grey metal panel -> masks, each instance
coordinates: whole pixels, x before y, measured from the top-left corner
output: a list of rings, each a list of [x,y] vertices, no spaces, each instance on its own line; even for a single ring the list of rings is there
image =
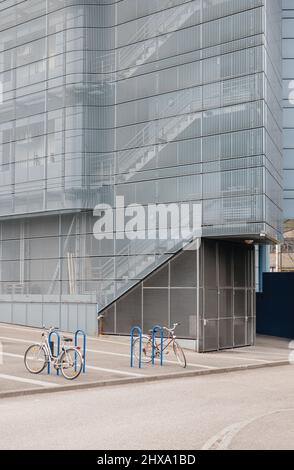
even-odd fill
[[[3,322],[12,323],[12,304],[9,302],[1,302],[0,305],[0,322]]]
[[[68,327],[69,331],[73,332],[77,330],[78,328],[78,305],[69,303],[68,306]]]
[[[210,241],[209,250],[205,239],[202,249],[202,255],[201,259],[206,273],[204,288],[199,291],[204,293],[204,305],[200,304],[202,310],[201,321],[203,326],[202,331],[203,337],[198,340],[202,351],[243,346],[249,344],[253,344],[255,337],[255,332],[251,328],[249,335],[246,315],[252,316],[253,321],[250,325],[254,324],[254,298],[255,292],[252,286],[253,279],[251,274],[254,268],[254,249],[244,242],[240,243],[217,241]],[[215,289],[210,288],[212,280],[218,284]],[[214,333],[216,337],[212,338]]]
[[[284,89],[283,100],[284,110],[284,120],[283,124],[284,130],[284,205],[284,219],[294,219],[294,177],[293,172],[294,156],[293,152],[294,148],[293,131],[294,133],[293,112],[293,105],[290,101],[293,97],[293,91],[294,69],[293,60],[290,59],[293,57],[294,24],[293,17],[294,12],[293,3],[289,1],[287,2],[283,2],[283,47],[283,75]]]
[[[246,342],[248,345],[252,345],[255,344],[256,332],[256,317],[251,317],[253,318],[248,318],[247,325],[247,337]]]
[[[151,288],[149,289],[143,289],[143,328],[144,332],[148,332],[154,325],[168,325],[169,320],[168,309],[168,289],[159,289]]]
[[[41,327],[43,326],[43,305],[40,303],[27,303],[27,324],[28,326]]]
[[[171,327],[174,323],[180,322],[180,324],[176,331],[177,335],[182,337],[197,338],[197,317],[196,319],[197,311],[197,296],[196,289],[179,289],[181,288],[174,289],[170,288],[170,323]]]
[[[78,304],[77,307],[77,313],[78,317],[77,320],[78,328],[84,331],[87,331],[87,313],[88,315],[87,309],[87,305],[85,304]]]
[[[218,317],[218,301],[219,301],[218,297],[219,297],[217,289],[212,289],[206,288],[204,292],[204,304],[205,318],[208,319],[217,319]]]
[[[92,336],[96,336],[98,331],[97,316],[97,312],[96,305],[86,305],[86,325],[85,330],[87,334]]]
[[[234,262],[234,287],[236,288],[241,287],[245,287],[247,282],[246,277],[246,252],[242,247],[236,246],[234,248],[234,254],[233,258]]]
[[[234,292],[234,316],[237,317],[245,317],[246,315],[246,299],[247,291],[243,289],[244,290],[239,289],[235,289]]]
[[[12,307],[12,315],[13,323],[22,325],[26,325],[26,303],[14,303]]]
[[[60,329],[63,331],[69,331],[69,325],[68,318],[69,314],[68,313],[68,304],[62,303],[61,302],[60,311]]]
[[[142,286],[140,285],[127,294],[121,299],[117,302],[116,307],[116,332],[128,334],[133,326],[138,326],[142,327]]]
[[[170,280],[171,286],[182,287],[195,287],[197,284],[196,258],[196,250],[194,251],[185,251],[181,253],[181,256],[175,257],[175,259],[171,261],[170,266]]]
[[[253,329],[250,336],[247,332],[247,325],[244,321],[238,322],[238,318],[245,320],[246,314],[254,320],[254,301],[255,291],[251,287],[252,278],[244,273],[254,270],[253,247],[245,243],[239,243],[217,240],[211,240],[207,243],[206,238],[201,245],[199,256],[200,262],[199,270],[207,273],[204,286],[200,288],[197,294],[197,287],[182,287],[182,276],[185,280],[184,284],[189,284],[189,274],[193,275],[195,252],[190,253],[190,258],[185,250],[177,255],[176,263],[172,260],[168,261],[164,267],[157,270],[148,278],[139,284],[135,290],[131,290],[104,312],[105,317],[103,323],[105,332],[128,334],[132,326],[141,325],[142,318],[145,333],[155,324],[166,325],[171,325],[175,322],[182,322],[177,329],[177,337],[197,339],[201,351],[211,350],[234,347],[234,333],[236,332],[236,345],[241,345],[246,342],[253,344],[255,335]],[[237,281],[249,283],[243,288],[234,288],[233,265],[237,271],[238,262],[241,273],[237,272]],[[199,311],[200,329],[197,333],[197,300],[199,296]],[[174,275],[174,285],[171,284],[171,276],[167,274],[177,267],[176,277]],[[143,285],[143,311],[141,307],[142,299],[140,293]],[[222,277],[222,284],[228,284],[225,289],[219,284]],[[211,284],[216,284],[215,288],[210,288]],[[192,285],[195,280],[192,275]],[[163,283],[167,287],[161,287]]]
[[[217,320],[207,320],[204,322],[202,322],[203,334],[203,345],[204,351],[216,350],[219,349],[219,339],[218,330],[219,326]]]
[[[219,347],[220,349],[231,348],[234,346],[233,339],[233,324],[232,319],[223,319],[219,321]]]
[[[233,257],[233,246],[227,243],[223,243],[219,245],[219,279],[220,287],[228,287],[232,286],[233,278],[233,265],[232,261]]]
[[[234,345],[235,347],[244,346],[251,343],[247,343],[247,323],[245,319],[235,319],[234,322]]]
[[[158,270],[153,274],[150,275],[144,282],[144,287],[168,287],[169,281],[169,264],[165,264],[162,268]]]
[[[206,240],[202,244],[204,251],[203,255],[204,257],[203,261],[204,271],[204,282],[205,286],[211,288],[215,288],[217,285],[217,245],[214,241]]]
[[[52,304],[44,303],[43,306],[43,319],[44,325],[46,328],[53,327],[60,327],[60,304],[56,303],[57,304]]]
[[[222,289],[221,291],[220,289],[219,300],[219,317],[221,318],[232,317],[233,315],[233,289]]]
[[[104,318],[99,326],[100,328],[102,327],[104,333],[116,333],[115,322],[115,305],[113,305],[107,309],[103,312]]]

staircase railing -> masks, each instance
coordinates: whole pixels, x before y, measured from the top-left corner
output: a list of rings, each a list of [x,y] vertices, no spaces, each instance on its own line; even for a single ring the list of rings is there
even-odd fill
[[[120,174],[130,172],[130,174],[124,178],[129,179],[133,172],[140,169],[153,159],[159,152],[163,150],[168,143],[176,139],[177,136],[197,118],[197,114],[193,113],[193,108],[190,93],[185,90],[177,95],[175,100],[166,107],[162,113],[164,115],[166,110],[174,116],[165,118],[170,120],[167,123],[158,129],[158,125],[156,121],[150,122],[128,142],[127,146],[130,150],[125,149],[125,155],[119,159],[119,166]],[[155,140],[164,142],[157,145],[158,153],[156,149],[154,142]],[[138,167],[139,162],[143,165]],[[149,149],[145,149],[149,144]],[[151,142],[154,146],[150,146]]]
[[[163,11],[159,20],[155,21],[153,15],[146,21],[141,26],[128,41],[128,44],[112,53],[107,54],[101,58],[103,73],[109,73],[113,72],[113,66],[115,62],[115,55],[120,69],[123,69],[120,73],[124,78],[128,78],[132,76],[140,65],[144,64],[159,48],[167,42],[173,32],[179,30],[194,13],[199,10],[199,4],[192,2]],[[157,36],[149,38],[146,38],[146,33],[150,33]]]
[[[128,42],[130,45],[145,40],[144,44],[140,47],[138,44],[135,49],[122,49],[119,53],[118,59],[123,69],[128,68],[130,69],[123,74],[128,77],[133,75],[139,65],[141,65],[147,61],[169,38],[172,31],[176,31],[182,27],[185,23],[195,12],[199,10],[199,5],[193,2],[191,3],[182,5],[171,9],[167,15],[168,10],[162,11],[162,21],[155,21],[153,16],[143,23],[142,27],[134,34]],[[161,36],[157,36],[146,41],[146,32],[153,34],[161,33]]]

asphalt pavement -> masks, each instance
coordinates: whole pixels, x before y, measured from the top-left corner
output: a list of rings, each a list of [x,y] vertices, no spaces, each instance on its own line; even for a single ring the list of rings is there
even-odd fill
[[[151,449],[192,450],[209,449],[294,449],[294,367],[290,366],[267,368],[231,373],[145,383],[122,385],[118,387],[108,387],[3,399],[0,403],[0,449],[99,449],[106,450]]]
[[[81,375],[74,381],[67,381],[61,375],[57,376],[52,367],[52,374],[48,376],[46,368],[40,375],[32,375],[25,369],[23,359],[25,351],[29,345],[41,341],[41,330],[5,324],[0,324],[0,345],[2,350],[0,368],[0,399],[20,395],[42,393],[54,393],[58,391],[95,387],[121,385],[129,383],[136,383],[176,378],[180,380],[193,376],[198,376],[212,374],[219,374],[254,368],[275,367],[282,365],[288,366],[290,356],[289,341],[262,337],[258,338],[256,346],[252,347],[201,354],[185,349],[187,360],[187,368],[183,369],[172,352],[164,358],[163,368],[157,361],[154,367],[150,364],[143,364],[141,370],[137,367],[130,368],[130,341],[128,337],[104,336],[98,338],[92,337],[87,337],[86,366],[86,373]]]

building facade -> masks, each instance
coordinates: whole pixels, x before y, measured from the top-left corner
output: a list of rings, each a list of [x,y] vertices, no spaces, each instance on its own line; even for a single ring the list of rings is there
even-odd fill
[[[99,0],[36,0],[18,1],[4,0],[0,6],[0,119],[1,184],[0,191],[1,274],[0,321],[38,326],[53,324],[70,331],[80,327],[93,335],[98,331],[97,312],[104,315],[104,332],[127,334],[132,324],[142,324],[145,330],[155,323],[182,321],[180,336],[195,341],[195,348],[201,351],[252,344],[255,336],[254,244],[274,243],[282,239],[282,84],[281,23],[282,3],[278,0]],[[174,205],[185,203],[191,213],[195,204],[201,207],[201,248],[193,249],[196,233],[189,239],[160,239],[157,218],[154,227],[155,236],[150,239],[146,227],[137,228],[137,237],[123,237],[115,223],[112,237],[95,237],[95,225],[111,209],[116,216],[131,205],[144,208],[151,204]],[[101,203],[105,208],[101,211],[94,210]]]
[[[283,80],[283,144],[284,176],[283,180],[284,196],[284,244],[271,247],[270,266],[270,272],[288,272],[294,270],[294,248],[293,241],[294,219],[294,48],[294,3],[290,0],[283,0],[282,4],[283,8],[282,31],[282,48],[283,66],[282,70]]]
[[[294,220],[294,48],[294,5],[291,1],[283,0],[283,113],[284,119],[283,123],[284,131],[284,199],[285,220]],[[288,232],[290,224],[294,227],[294,225],[288,223]]]

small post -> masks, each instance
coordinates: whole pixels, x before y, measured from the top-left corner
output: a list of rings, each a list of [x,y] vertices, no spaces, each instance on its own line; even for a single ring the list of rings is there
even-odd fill
[[[140,327],[136,326],[134,327],[133,327],[130,333],[130,367],[132,368],[134,367],[134,363],[133,359],[134,351],[133,352],[134,346],[134,337],[135,331],[137,331],[139,335],[139,350],[138,367],[141,368],[141,364],[142,344],[142,330]]]
[[[83,355],[82,353],[83,359],[83,373],[87,372],[86,371],[86,335],[84,331],[82,330],[77,330],[75,333],[75,347],[77,347],[78,343],[78,335],[82,335],[83,337]],[[76,354],[75,356],[75,371],[76,369]]]
[[[60,354],[60,337],[59,333],[55,330],[56,331],[51,331],[49,335],[48,340],[49,346],[51,343],[51,341],[52,335],[56,335],[57,339],[57,351],[56,356],[57,358]],[[52,373],[51,372],[51,363],[49,359],[47,369],[48,374]],[[57,368],[57,373],[58,377],[60,372],[58,366]],[[52,357],[53,355],[53,350],[52,352]]]
[[[163,366],[163,327],[157,325],[152,328],[152,366],[156,365],[155,364],[155,340],[156,334],[159,330],[160,334],[160,365]]]

